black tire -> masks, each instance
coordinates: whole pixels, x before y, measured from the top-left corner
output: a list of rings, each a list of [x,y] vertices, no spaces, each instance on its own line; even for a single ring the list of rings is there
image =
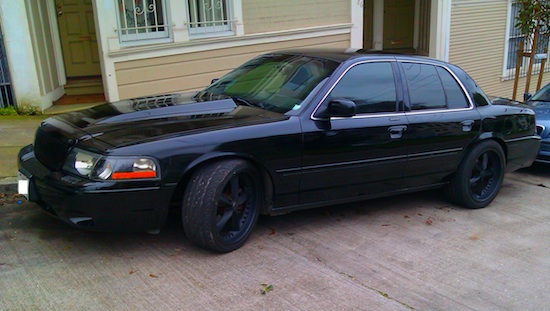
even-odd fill
[[[488,140],[480,143],[473,147],[466,155],[459,166],[456,174],[447,188],[447,193],[453,202],[468,208],[476,209],[485,207],[492,202],[501,188],[505,172],[505,156],[502,147],[496,142],[492,140]]]
[[[233,251],[239,248],[246,242],[257,222],[263,194],[262,181],[258,172],[249,162],[238,159],[231,159],[212,163],[204,166],[196,171],[187,186],[183,201],[182,212],[183,227],[188,238],[194,243],[202,247],[218,252],[225,253]]]

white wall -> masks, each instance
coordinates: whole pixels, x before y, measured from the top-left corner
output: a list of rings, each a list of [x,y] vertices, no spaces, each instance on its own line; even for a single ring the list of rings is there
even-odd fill
[[[40,78],[37,68],[38,68],[34,54],[28,17],[26,6],[24,1],[4,0],[0,2],[0,21],[4,36],[4,40],[11,77],[13,91],[18,105],[28,104],[39,107],[43,110],[52,105],[52,101],[58,99],[63,93],[62,87],[46,94],[41,93],[40,83]]]
[[[25,5],[23,1],[0,1],[0,19],[4,36],[4,41],[12,82],[12,87],[18,104],[26,103],[42,107],[40,90],[32,48],[31,39]]]

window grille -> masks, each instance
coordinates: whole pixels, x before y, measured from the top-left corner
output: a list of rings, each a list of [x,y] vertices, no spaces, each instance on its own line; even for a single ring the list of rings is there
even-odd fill
[[[517,22],[517,17],[519,13],[519,5],[515,2],[511,2],[511,10],[508,33],[509,34],[508,45],[508,51],[505,68],[507,73],[504,78],[506,80],[514,79],[514,75],[517,61],[517,54],[520,42],[524,40],[524,52],[529,52],[532,45],[532,37],[525,37],[519,28],[515,26]],[[543,54],[545,48],[549,46],[550,32],[546,29],[541,29],[536,47],[535,54]],[[524,56],[520,65],[520,77],[527,75],[529,58]],[[536,74],[540,72],[540,67],[541,59],[535,59],[533,70],[533,74]],[[550,62],[547,61],[544,70],[546,72],[550,71]]]
[[[231,7],[229,5],[228,0],[188,0],[188,10],[189,18],[188,29],[190,35],[205,35],[214,34],[229,35],[233,34],[235,21],[232,17]]]
[[[128,42],[140,40],[157,39],[169,37],[165,4],[165,0],[117,0],[120,14],[120,42]]]

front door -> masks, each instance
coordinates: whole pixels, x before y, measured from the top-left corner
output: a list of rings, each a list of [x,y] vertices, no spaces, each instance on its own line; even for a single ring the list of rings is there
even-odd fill
[[[342,78],[327,97],[326,102],[333,100],[352,100],[356,105],[356,116],[348,118],[334,118],[330,120],[314,122],[310,120],[303,123],[304,139],[303,168],[300,204],[313,204],[325,201],[335,202],[388,193],[401,188],[402,174],[407,158],[407,147],[401,137],[407,126],[407,120],[398,104],[402,97],[401,93],[395,82],[395,66],[391,61],[358,64],[352,67]]]
[[[95,30],[92,0],[56,0],[56,8],[64,62],[67,77],[97,76],[101,74],[97,42]]]
[[[415,6],[415,0],[385,0],[384,5],[383,46],[384,50],[405,49],[414,49],[414,28]]]

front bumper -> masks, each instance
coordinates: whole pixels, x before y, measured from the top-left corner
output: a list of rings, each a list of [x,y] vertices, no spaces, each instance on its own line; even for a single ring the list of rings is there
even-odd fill
[[[543,138],[541,142],[541,146],[540,147],[539,152],[535,161],[537,162],[550,164],[550,138]]]
[[[24,182],[20,184],[20,192],[27,192],[26,196],[30,201],[35,202],[49,213],[75,227],[92,230],[105,231],[152,231],[159,230],[165,224],[168,213],[170,200],[174,188],[160,186],[160,181],[96,182],[70,175],[60,171],[52,171],[36,159],[33,146],[29,145],[20,150],[18,158],[19,174],[24,175],[19,179],[28,180],[27,184]]]

